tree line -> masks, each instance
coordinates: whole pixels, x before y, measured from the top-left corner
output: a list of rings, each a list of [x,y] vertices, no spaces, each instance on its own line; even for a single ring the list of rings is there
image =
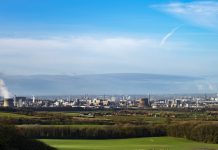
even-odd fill
[[[134,126],[124,125],[120,126],[116,125],[108,126],[94,126],[90,127],[86,126],[43,126],[37,125],[35,126],[30,126],[32,127],[24,126],[20,126],[18,129],[23,132],[24,136],[31,138],[38,138],[59,139],[109,139],[122,138],[143,137],[148,137],[165,136],[166,134],[166,130],[164,126],[160,125]]]
[[[28,139],[28,138],[23,136],[14,126],[4,125],[0,125],[0,150],[56,150],[56,149],[49,146],[37,140],[32,139]]]
[[[25,137],[32,138],[37,138],[60,139],[111,139],[122,138],[145,137],[152,137],[165,136],[180,137],[196,141],[204,142],[209,143],[218,143],[218,124],[213,123],[189,122],[187,123],[183,123],[161,124],[152,124],[136,126],[137,125],[114,125],[94,126],[88,127],[90,126],[72,126],[68,125],[60,126],[44,126],[40,125],[30,126],[19,126],[18,129],[22,132]]]
[[[218,143],[218,124],[216,123],[205,123],[197,122],[194,122],[190,123],[181,123],[173,124],[168,126],[167,133],[169,136],[186,138],[192,140],[208,143]]]

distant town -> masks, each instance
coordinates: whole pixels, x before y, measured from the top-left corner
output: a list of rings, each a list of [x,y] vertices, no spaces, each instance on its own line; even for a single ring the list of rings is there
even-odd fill
[[[77,107],[93,109],[106,109],[121,108],[144,109],[149,108],[153,109],[166,108],[214,108],[218,107],[218,94],[204,94],[182,95],[149,95],[151,94],[143,95],[103,95],[90,95],[84,94],[86,95],[70,96],[16,96],[9,98],[0,97],[0,107],[23,108],[27,107],[42,108],[50,108],[63,107],[61,108],[68,107]]]

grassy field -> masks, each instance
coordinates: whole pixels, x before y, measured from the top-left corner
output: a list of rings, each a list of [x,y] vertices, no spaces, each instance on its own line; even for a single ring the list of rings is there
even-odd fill
[[[56,127],[65,127],[80,128],[96,128],[96,127],[100,128],[111,127],[108,125],[16,125],[16,127],[25,128],[34,128],[45,127],[49,128]]]
[[[52,146],[57,148],[59,150],[123,150],[174,150],[218,150],[218,145],[214,144],[208,144],[196,142],[180,138],[166,137],[153,137],[151,138],[142,138],[124,139],[104,140],[62,140],[42,139],[40,140]]]
[[[31,116],[20,114],[12,113],[4,112],[0,112],[0,119],[1,117],[14,118],[34,118]]]

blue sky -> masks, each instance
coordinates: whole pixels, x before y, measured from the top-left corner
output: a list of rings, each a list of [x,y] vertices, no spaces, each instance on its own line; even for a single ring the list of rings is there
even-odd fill
[[[192,1],[190,0],[129,0],[0,0],[0,72],[7,74],[78,74],[115,73],[147,73],[170,74],[197,76],[214,76],[218,74],[217,66],[218,62],[218,2],[214,0],[209,1],[199,0]]]

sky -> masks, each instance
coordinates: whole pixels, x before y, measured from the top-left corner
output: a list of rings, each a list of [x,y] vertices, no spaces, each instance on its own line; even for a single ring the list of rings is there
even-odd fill
[[[65,74],[69,75],[82,74],[125,73],[142,73],[165,74],[196,76],[214,76],[218,75],[218,68],[217,70],[218,59],[218,1],[214,0],[209,1],[199,0],[131,0],[0,0],[0,72],[6,74],[20,74],[24,75],[39,74]]]

